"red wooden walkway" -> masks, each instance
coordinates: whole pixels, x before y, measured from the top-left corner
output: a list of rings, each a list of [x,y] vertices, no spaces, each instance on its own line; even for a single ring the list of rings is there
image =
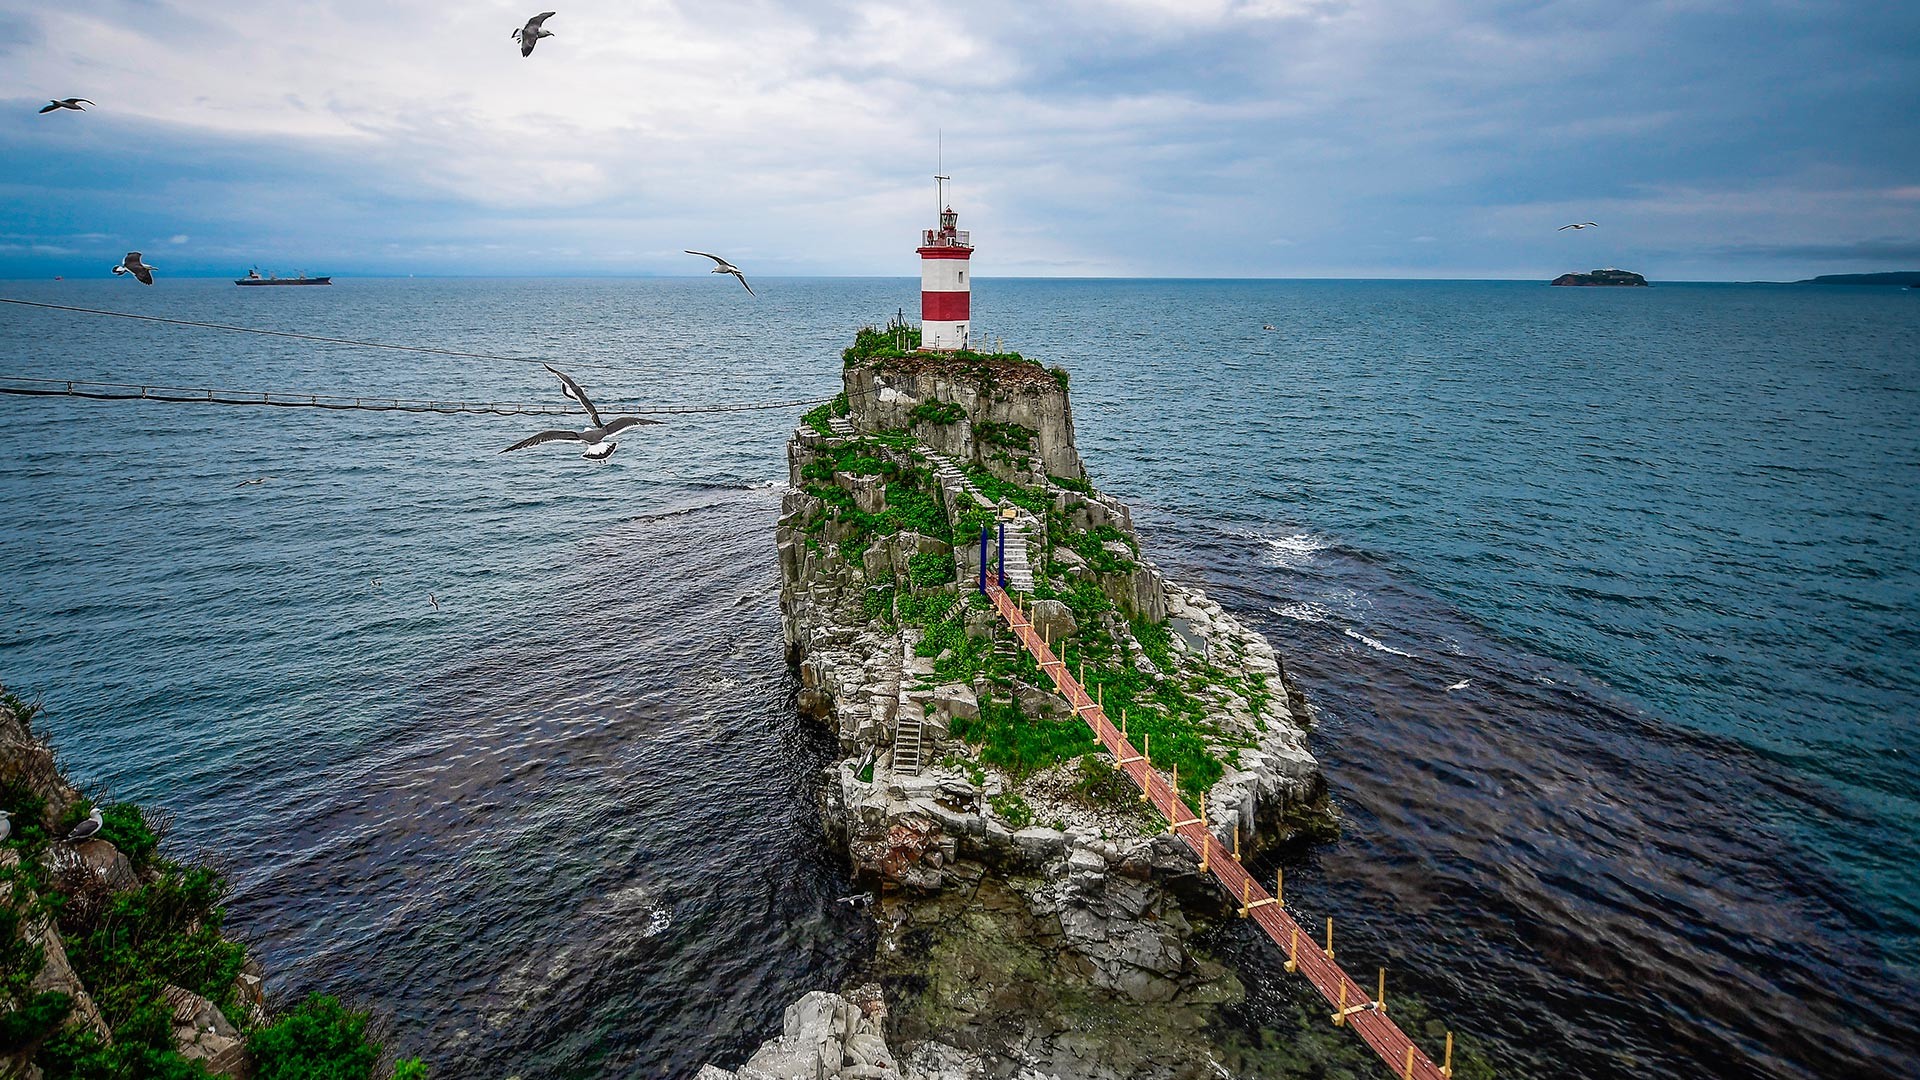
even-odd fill
[[[1372,1005],[1370,991],[1356,982],[1322,949],[1311,928],[1300,925],[1258,882],[1253,881],[1228,849],[1218,841],[1152,765],[1128,742],[1032,626],[1013,599],[990,583],[986,589],[995,607],[1076,711],[1083,718],[1129,776],[1197,854],[1204,854],[1207,868],[1226,891],[1236,907],[1248,903],[1251,917],[1335,1009]],[[1344,1019],[1391,1069],[1391,1075],[1406,1080],[1450,1080],[1450,1071],[1432,1062],[1388,1016],[1386,1010],[1369,1007],[1350,1012]]]

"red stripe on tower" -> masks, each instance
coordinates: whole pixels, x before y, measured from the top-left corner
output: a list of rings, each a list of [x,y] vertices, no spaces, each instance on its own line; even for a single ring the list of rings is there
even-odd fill
[[[922,292],[922,319],[936,321],[968,321],[970,317],[970,292]]]

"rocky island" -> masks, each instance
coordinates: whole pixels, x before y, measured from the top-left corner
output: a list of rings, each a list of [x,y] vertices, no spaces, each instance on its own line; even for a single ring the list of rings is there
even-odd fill
[[[977,590],[984,530],[990,572],[1031,602],[1033,623],[1191,800],[1204,793],[1208,827],[1250,858],[1271,846],[1330,835],[1334,827],[1324,781],[1304,738],[1312,716],[1274,649],[1198,590],[1168,580],[1142,552],[1127,507],[1092,484],[1075,446],[1067,373],[1017,356],[919,352],[914,328],[863,329],[845,355],[843,394],[806,417],[788,444],[790,483],[777,533],[785,643],[799,677],[798,709],[837,735],[842,759],[820,778],[824,817],[875,903],[881,934],[867,984],[842,995],[810,994],[788,1010],[784,1031],[736,1072],[742,1077],[1176,1076],[1223,1057],[1208,1031],[1219,1007],[1242,993],[1235,976],[1194,949],[1195,927],[1228,911],[1185,844],[1174,839]],[[710,1065],[707,1080],[737,1075]]]
[[[1587,273],[1572,273],[1564,274],[1549,283],[1555,286],[1647,286],[1648,283],[1644,277],[1636,273],[1612,268],[1594,270]]]

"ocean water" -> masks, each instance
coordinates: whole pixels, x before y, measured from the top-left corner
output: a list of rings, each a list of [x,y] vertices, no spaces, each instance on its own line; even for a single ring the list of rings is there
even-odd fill
[[[1079,443],[1098,484],[1133,503],[1149,554],[1268,633],[1306,687],[1344,832],[1339,842],[1287,857],[1290,902],[1339,921],[1342,956],[1382,965],[1512,1076],[1901,1076],[1920,1066],[1920,640],[1920,298],[1894,290],[1665,285],[1648,290],[1564,290],[1519,283],[996,281],[976,283],[976,331],[1071,370]],[[234,917],[264,953],[276,996],[335,988],[382,1013],[397,1043],[455,1075],[682,1075],[708,1057],[731,1062],[772,1033],[788,999],[847,976],[872,944],[810,800],[830,742],[794,718],[779,637],[771,537],[794,410],[692,415],[634,433],[599,467],[560,446],[497,452],[545,423],[519,419],[0,398],[0,681],[48,703],[42,727],[84,783],[173,812],[172,843],[233,871]],[[5,283],[1,296],[556,361],[603,401],[702,403],[830,395],[850,330],[914,302],[908,280],[757,280],[758,300],[709,280],[353,281],[324,290],[242,290],[207,281]],[[389,353],[0,306],[0,374],[479,400],[560,400],[538,365]],[[1254,990],[1234,1022],[1258,1027],[1299,994],[1265,949],[1230,926],[1213,936]]]

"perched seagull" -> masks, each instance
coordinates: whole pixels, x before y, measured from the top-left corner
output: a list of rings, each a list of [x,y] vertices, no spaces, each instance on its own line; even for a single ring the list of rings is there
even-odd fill
[[[154,268],[142,262],[142,254],[136,251],[127,253],[122,264],[113,267],[112,272],[116,275],[132,274],[142,283],[150,286],[154,283],[153,274]]]
[[[78,843],[94,837],[103,827],[103,820],[102,811],[97,807],[92,810],[88,819],[77,824],[64,840],[68,843]]]
[[[510,36],[520,44],[522,57],[530,56],[539,39],[555,36],[553,32],[543,29],[543,22],[557,13],[549,10],[529,19],[523,28],[515,29]]]
[[[9,811],[0,810],[0,842],[4,842],[10,835],[11,829],[11,824],[10,819],[11,815]]]
[[[1465,679],[1457,683],[1450,685],[1445,688],[1448,692],[1458,691],[1467,688],[1472,680]]]
[[[552,441],[567,440],[588,443],[588,449],[581,455],[584,459],[598,461],[608,459],[617,447],[610,438],[630,427],[643,424],[657,424],[659,421],[630,416],[617,417],[610,421],[603,421],[598,411],[577,383],[569,377],[548,365],[543,365],[560,380],[564,395],[582,406],[587,413],[592,425],[583,431],[551,430],[541,432],[506,448],[501,454]]]
[[[77,98],[52,100],[38,111],[43,114],[60,110],[86,111],[82,106],[87,105],[95,105],[90,100]]]
[[[1597,223],[1589,221],[1581,223],[1575,223],[1562,226],[1557,231],[1564,231],[1568,229],[1580,230],[1591,227],[1597,227]]]
[[[242,487],[262,484],[274,478],[270,476],[264,476],[239,482],[235,487]]]
[[[750,286],[746,281],[742,272],[734,265],[719,256],[689,249],[684,249],[687,253],[703,256],[715,261],[717,265],[711,272],[722,274],[729,274],[736,277],[751,295],[755,295]]]

